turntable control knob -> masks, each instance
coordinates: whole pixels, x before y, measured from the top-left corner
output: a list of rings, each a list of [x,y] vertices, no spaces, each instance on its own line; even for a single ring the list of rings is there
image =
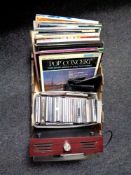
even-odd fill
[[[64,144],[63,148],[64,146],[64,151],[68,151],[67,152],[71,150],[71,146],[67,140],[66,142],[65,140]]]

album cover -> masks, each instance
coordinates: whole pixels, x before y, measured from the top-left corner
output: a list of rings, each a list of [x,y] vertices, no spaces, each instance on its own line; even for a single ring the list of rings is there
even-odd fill
[[[90,78],[96,75],[97,71],[100,61],[102,53],[92,52],[93,53],[88,52],[90,53],[82,52],[84,53],[62,54],[51,54],[43,55],[39,56],[40,70],[41,82],[42,90],[49,90],[49,89],[53,90],[57,89],[55,87],[60,90],[64,90],[64,85],[67,83],[68,79],[78,77],[78,78],[83,76],[87,78]],[[60,89],[58,88],[59,86],[60,88]]]
[[[60,48],[58,49],[67,48],[71,48],[86,47],[99,47],[97,48],[103,47],[103,42],[99,40],[100,41],[81,41],[83,42],[79,41],[65,42],[60,42],[60,43],[58,42],[54,43],[56,42],[50,43],[39,43],[37,44],[35,43],[36,50],[42,50],[49,49]]]
[[[62,23],[66,22],[64,23],[68,22],[72,23],[70,22],[74,23],[72,22],[85,23],[91,24],[94,25],[92,24],[96,25],[99,24],[99,21],[92,20],[82,19],[69,17],[57,16],[52,15],[40,14],[36,14],[35,21],[46,22],[44,21],[49,22],[62,22],[60,23],[64,22]]]

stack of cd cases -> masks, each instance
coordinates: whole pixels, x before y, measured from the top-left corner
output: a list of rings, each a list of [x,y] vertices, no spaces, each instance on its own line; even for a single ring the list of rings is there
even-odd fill
[[[33,118],[34,126],[38,128],[40,127],[47,126],[60,126],[65,125],[63,126],[72,125],[76,125],[76,126],[80,125],[96,123],[101,123],[101,119],[102,105],[101,100],[98,100],[97,95],[96,93],[90,93],[90,94],[79,92],[80,93],[68,92],[53,92],[53,91],[49,93],[48,92],[42,93],[36,93],[34,97],[33,112]]]
[[[102,81],[97,84],[100,84],[96,86],[96,78],[101,76],[101,65],[104,48],[103,43],[100,38],[101,31],[102,25],[99,21],[83,19],[65,17],[48,15],[37,14],[33,22],[33,30],[31,31],[32,51],[33,68],[32,71],[33,86],[32,90],[33,94],[32,115],[32,125],[37,128],[55,127],[64,126],[75,127],[94,124],[102,122],[102,100],[100,96],[101,91],[101,87]],[[80,80],[76,87],[75,84],[75,90],[69,85],[71,79],[74,82]]]

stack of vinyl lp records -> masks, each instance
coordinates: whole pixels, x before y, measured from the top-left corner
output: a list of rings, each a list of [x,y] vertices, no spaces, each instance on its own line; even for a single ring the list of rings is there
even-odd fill
[[[37,14],[33,22],[34,28],[31,32],[33,55],[35,62],[35,69],[37,80],[39,84],[42,91],[51,91],[58,90],[56,91],[64,90],[69,79],[76,78],[84,78],[88,79],[93,77],[97,75],[97,73],[101,60],[103,52],[103,43],[100,39],[101,28],[102,26],[99,21],[87,20],[82,19],[61,17],[57,16],[45,15],[41,15]]]

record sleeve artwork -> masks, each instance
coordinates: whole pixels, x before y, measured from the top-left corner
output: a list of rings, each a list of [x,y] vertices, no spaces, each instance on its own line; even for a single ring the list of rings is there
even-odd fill
[[[103,84],[102,63],[102,57],[104,49],[100,36],[102,24],[98,21],[74,18],[37,14],[33,23],[33,30],[31,31],[32,49],[32,57],[31,61],[32,69],[32,103],[31,126],[31,135],[29,143],[29,154],[33,161],[55,161],[78,160],[85,159],[93,155],[103,152],[103,123],[104,121],[102,103]]]

